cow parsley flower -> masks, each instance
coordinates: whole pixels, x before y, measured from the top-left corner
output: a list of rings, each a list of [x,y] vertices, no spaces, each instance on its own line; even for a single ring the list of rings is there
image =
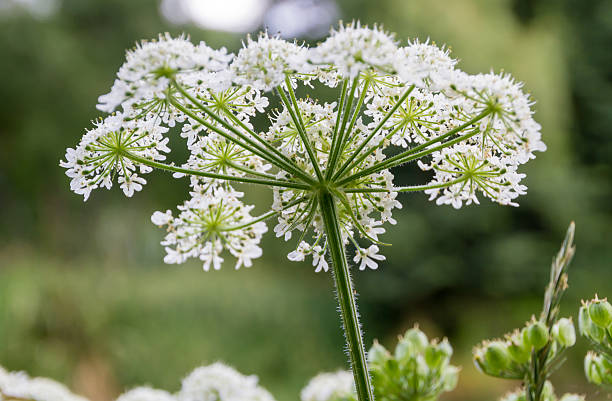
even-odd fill
[[[0,400],[6,399],[7,401],[14,400],[43,401],[87,401],[86,399],[71,392],[63,385],[50,379],[40,377],[30,378],[25,372],[8,372],[0,367]]]
[[[76,148],[69,148],[61,165],[71,179],[71,189],[87,199],[95,188],[110,188],[116,178],[127,197],[142,189],[145,174],[154,169],[170,172],[175,179],[189,178],[190,198],[178,207],[178,214],[157,211],[150,220],[165,229],[166,263],[182,263],[191,258],[201,259],[205,270],[218,270],[228,253],[236,259],[236,268],[248,267],[263,254],[259,244],[269,222],[274,221],[274,234],[297,247],[287,255],[292,262],[310,259],[316,272],[333,269],[359,400],[373,399],[359,327],[346,249],[355,248],[354,261],[361,270],[377,268],[382,259],[383,234],[397,221],[392,214],[401,207],[402,192],[423,192],[439,205],[463,206],[478,203],[481,196],[503,205],[518,206],[518,197],[526,193],[521,167],[547,148],[541,139],[540,126],[533,118],[533,102],[523,91],[523,85],[506,74],[468,74],[460,70],[447,48],[416,40],[402,44],[378,27],[370,28],[355,22],[332,31],[330,37],[312,48],[263,33],[255,39],[249,37],[235,57],[224,50],[215,50],[202,43],[194,45],[185,37],[160,36],[158,41],[144,42],[129,53],[109,94],[100,97],[100,110],[117,113],[95,123],[94,129],[87,131]],[[272,204],[259,215],[243,202],[244,194],[253,194],[252,185],[271,189]],[[189,155],[171,163],[165,162],[169,128],[177,126]],[[412,185],[400,186],[394,178],[398,167],[413,162],[423,171],[422,179]],[[321,88],[338,95],[322,101],[308,94]]]
[[[116,176],[125,195],[131,197],[135,191],[140,191],[146,180],[138,175],[148,173],[154,169],[139,162],[133,158],[140,158],[152,161],[163,161],[170,150],[167,146],[168,138],[163,136],[169,129],[160,125],[158,120],[126,120],[124,114],[115,114],[95,123],[96,128],[87,132],[75,149],[69,148],[66,153],[66,161],[61,161],[60,165],[67,169],[66,175],[72,179],[70,186],[75,193],[80,194],[87,200],[92,190],[101,187],[111,188],[113,180]]]
[[[302,389],[300,397],[301,401],[332,401],[353,399],[356,395],[354,382],[352,373],[347,371],[340,371],[333,373],[323,373],[319,374],[310,380],[306,387]]]
[[[332,30],[331,35],[312,52],[312,60],[318,64],[325,64],[336,69],[341,76],[353,79],[358,76],[361,71],[372,68],[387,69],[391,64],[397,48],[394,38],[376,26],[371,29],[354,22],[349,25],[341,25],[338,31]]]
[[[167,234],[162,243],[166,248],[167,256],[163,259],[167,263],[182,263],[189,257],[198,258],[203,261],[203,268],[207,271],[212,267],[216,270],[220,270],[223,259],[221,254],[225,248],[237,259],[236,270],[243,266],[250,267],[253,259],[260,257],[262,253],[259,243],[263,234],[268,230],[264,222],[259,222],[245,226],[242,222],[252,220],[250,213],[253,207],[244,205],[240,199],[244,194],[231,190],[226,190],[221,187],[215,187],[207,192],[192,192],[192,198],[177,208],[181,211],[175,219],[169,210],[165,213],[157,211],[153,214],[151,219],[153,223],[159,226],[167,226]]]
[[[232,368],[221,363],[215,363],[211,365],[197,368],[183,380],[181,388],[176,397],[178,401],[275,401],[270,393],[262,387],[258,385],[258,380],[257,376],[244,376]]]
[[[130,390],[118,397],[116,401],[176,401],[175,397],[166,391],[154,389],[147,387],[138,387]]]

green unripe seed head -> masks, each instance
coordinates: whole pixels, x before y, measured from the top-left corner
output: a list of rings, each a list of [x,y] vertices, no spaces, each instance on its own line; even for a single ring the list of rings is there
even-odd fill
[[[612,324],[612,305],[606,300],[600,300],[596,299],[590,302],[588,309],[589,317],[593,323],[602,328],[609,328]]]
[[[368,361],[372,364],[383,364],[390,356],[387,350],[379,343],[376,340],[373,345],[370,349],[367,355]]]
[[[530,356],[530,352],[520,344],[512,342],[507,347],[509,353],[513,361],[519,364],[523,364],[529,361]]]
[[[485,366],[489,369],[494,372],[499,372],[504,370],[510,365],[511,361],[511,357],[507,349],[506,344],[500,341],[496,341],[491,343],[487,346],[484,354],[484,358]]]
[[[533,347],[536,351],[542,349],[548,342],[549,338],[548,329],[542,322],[537,321],[531,323],[525,328],[523,330],[523,341],[529,350]]]
[[[576,335],[574,326],[572,321],[566,318],[562,318],[553,326],[552,331],[553,336],[560,345],[564,347],[570,347],[574,345],[576,341]]]

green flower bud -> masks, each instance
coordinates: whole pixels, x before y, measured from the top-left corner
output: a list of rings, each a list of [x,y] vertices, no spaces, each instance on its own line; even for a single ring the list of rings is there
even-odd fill
[[[453,349],[449,342],[445,337],[439,345],[438,344],[438,349],[444,354],[445,358],[450,359],[453,353]]]
[[[541,396],[541,400],[546,401],[556,401],[556,397],[554,393],[554,389],[551,382],[549,381],[545,381],[542,391]]]
[[[589,316],[592,322],[598,326],[602,328],[609,328],[612,324],[612,306],[606,299],[600,300],[596,298],[595,300],[591,301],[588,310]]]
[[[432,344],[426,347],[424,354],[425,360],[429,368],[433,369],[437,369],[441,366],[445,359],[445,355],[437,346]]]
[[[458,382],[458,378],[460,369],[455,366],[450,365],[446,367],[442,373],[441,378],[443,385],[444,391],[450,391],[454,390]]]
[[[584,363],[585,375],[588,381],[594,384],[600,385],[602,383],[602,379],[600,363],[598,355],[590,351],[585,357]]]
[[[422,352],[429,343],[427,336],[420,330],[416,326],[415,328],[410,329],[406,332],[404,336],[404,340],[411,342],[414,346],[417,352]]]
[[[382,364],[390,357],[389,353],[378,341],[374,341],[374,343],[367,354],[368,362],[372,364]]]
[[[530,349],[533,347],[536,351],[542,349],[548,342],[549,338],[548,329],[542,322],[537,321],[531,323],[525,328],[523,330],[523,341],[527,348]]]
[[[529,361],[530,357],[530,352],[524,347],[522,343],[518,343],[512,342],[508,345],[507,349],[513,361],[519,364],[523,364]]]
[[[564,347],[570,347],[574,345],[576,341],[576,335],[574,326],[571,320],[572,319],[562,318],[553,326],[552,331],[553,336],[558,343]]]
[[[507,349],[507,345],[500,341],[496,341],[488,344],[485,351],[484,356],[485,366],[493,372],[499,372],[504,370],[510,365],[511,361],[511,357]]]
[[[579,330],[580,334],[584,336],[588,336],[588,328],[591,323],[589,317],[587,308],[583,300],[583,305],[580,307],[579,312],[578,322],[579,324]]]

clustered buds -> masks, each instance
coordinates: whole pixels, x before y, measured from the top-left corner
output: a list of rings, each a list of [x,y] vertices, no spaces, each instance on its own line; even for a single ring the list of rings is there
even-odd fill
[[[455,388],[458,380],[459,368],[450,364],[450,360],[453,350],[447,339],[429,341],[427,337],[418,327],[411,328],[400,338],[393,354],[378,342],[374,342],[368,353],[368,360],[374,391],[375,399],[379,401],[404,400],[423,400],[434,401],[444,392],[451,391]],[[301,401],[353,401],[357,399],[352,373],[345,371],[341,371],[334,373],[323,373],[314,377],[302,391],[301,396]]]
[[[477,367],[484,373],[492,376],[510,379],[522,379],[530,367],[532,355],[546,347],[549,347],[548,361],[553,361],[563,349],[573,346],[576,340],[575,330],[572,320],[567,318],[560,319],[550,329],[543,323],[532,318],[522,330],[507,334],[503,340],[486,341],[474,349],[474,360]]]
[[[453,390],[458,382],[459,368],[450,364],[450,360],[453,350],[447,339],[429,341],[426,335],[416,327],[406,331],[404,336],[400,337],[393,354],[388,351],[379,343],[375,343],[369,351],[368,356],[376,399],[382,401],[402,399],[410,400],[414,399],[433,400],[437,399],[441,393]]]
[[[540,401],[585,401],[585,397],[583,395],[573,394],[566,393],[560,399],[555,395],[553,387],[550,381],[546,381],[543,386]],[[528,401],[524,389],[520,389],[507,394],[499,400],[501,401]]]
[[[579,312],[579,330],[581,334],[590,340],[592,346],[596,352],[591,351],[586,354],[584,362],[585,374],[589,382],[612,389],[612,305],[605,299],[600,299],[596,296],[593,300],[583,302]]]

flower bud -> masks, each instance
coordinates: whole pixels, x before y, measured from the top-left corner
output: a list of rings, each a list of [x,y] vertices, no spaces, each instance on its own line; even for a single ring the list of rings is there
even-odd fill
[[[580,307],[579,312],[578,322],[579,324],[579,330],[580,334],[584,336],[588,336],[588,328],[591,323],[589,317],[587,308],[583,300],[583,305]]]
[[[533,347],[536,351],[541,349],[548,343],[549,337],[548,330],[542,322],[537,321],[535,322],[531,322],[527,327],[523,329],[523,341],[529,350]]]
[[[529,360],[530,356],[530,352],[524,347],[522,343],[517,343],[513,341],[509,343],[507,349],[513,361],[519,364],[524,364]]]
[[[430,369],[436,369],[440,367],[445,360],[445,356],[442,350],[440,350],[437,346],[432,344],[426,347],[424,354],[425,360]]]
[[[488,344],[485,351],[484,356],[484,361],[487,368],[494,372],[499,372],[505,369],[509,366],[511,362],[511,358],[508,352],[506,344],[500,341],[496,341]]]
[[[402,360],[416,353],[419,353],[424,351],[428,344],[428,340],[426,335],[416,327],[408,330],[398,343],[395,349],[395,359]]]
[[[458,367],[450,365],[450,366],[445,367],[442,373],[442,380],[444,391],[450,391],[454,390],[458,382],[458,377],[460,369]]]
[[[600,385],[602,383],[602,379],[600,363],[598,355],[590,351],[585,357],[584,364],[585,374],[588,381],[594,384]]]
[[[369,363],[374,364],[381,364],[385,362],[390,356],[388,351],[376,340],[373,345],[370,349],[367,355]]]
[[[562,318],[553,326],[552,331],[553,336],[558,343],[564,347],[570,347],[574,345],[576,341],[576,335],[574,326],[571,320],[572,319]]]
[[[439,345],[438,344],[438,349],[442,352],[447,359],[450,359],[453,353],[453,349],[449,342],[445,337]]]
[[[605,329],[612,325],[612,305],[605,299],[601,300],[597,299],[591,301],[588,307],[588,311],[590,319],[594,323],[598,326]]]

